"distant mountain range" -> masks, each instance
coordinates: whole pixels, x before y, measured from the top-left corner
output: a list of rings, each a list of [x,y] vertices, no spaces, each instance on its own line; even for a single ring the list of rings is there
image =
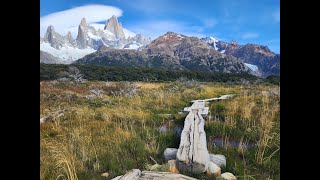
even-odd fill
[[[259,45],[253,44],[240,45],[235,41],[233,40],[229,43],[221,41],[211,37],[208,37],[200,39],[205,42],[221,53],[233,56],[237,58],[244,63],[254,71],[256,75],[265,77],[271,75],[280,75],[280,54],[276,54],[270,51],[270,49],[266,46]]]
[[[120,49],[136,49],[140,47],[144,46],[151,42],[151,38],[146,38],[139,34],[130,37],[130,34],[126,34],[123,30],[122,26],[117,20],[116,16],[113,16],[109,19],[108,19],[103,29],[97,29],[93,26],[87,23],[85,18],[82,19],[78,27],[78,33],[76,39],[74,39],[69,31],[65,37],[61,35],[55,31],[53,26],[49,26],[44,37],[40,37],[40,50],[41,50],[50,54],[57,58],[57,61],[52,63],[69,64],[78,59],[83,57],[88,54],[95,52],[99,47],[103,46],[115,48]]]
[[[248,73],[264,77],[271,75],[280,75],[280,54],[276,54],[270,51],[269,47],[253,44],[239,45],[236,41],[226,42],[220,41],[212,37],[200,38],[194,37],[190,37],[172,32],[169,32],[151,41],[151,38],[147,38],[139,34],[133,36],[125,32],[115,16],[112,16],[106,23],[103,29],[97,29],[93,26],[87,23],[84,17],[79,24],[77,38],[75,40],[69,31],[65,37],[54,31],[54,26],[49,26],[44,37],[40,37],[40,63],[65,64],[75,63],[78,64],[88,64],[116,66],[150,67],[154,68],[212,72],[235,73]]]
[[[74,62],[80,64],[108,65],[109,66],[124,66],[145,67],[166,69],[198,71],[232,73],[251,73],[252,71],[240,61],[234,57],[220,53],[206,43],[202,42],[199,38],[194,37],[190,37],[172,32],[169,32],[164,35],[154,40],[148,45],[137,50],[127,50],[104,47],[100,48],[99,50]]]

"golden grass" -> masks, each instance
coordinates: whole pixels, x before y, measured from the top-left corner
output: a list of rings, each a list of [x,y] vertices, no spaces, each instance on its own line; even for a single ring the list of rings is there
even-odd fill
[[[142,168],[144,163],[148,161],[148,155],[157,155],[162,156],[163,146],[160,142],[160,135],[155,129],[168,118],[159,118],[158,113],[171,113],[172,109],[182,109],[190,100],[215,97],[225,94],[232,93],[241,94],[230,101],[223,102],[226,109],[224,128],[237,129],[237,117],[240,116],[241,122],[248,129],[260,131],[255,161],[260,164],[269,161],[280,150],[265,154],[270,145],[278,145],[280,140],[279,133],[275,133],[274,129],[279,124],[275,121],[279,108],[279,102],[268,94],[258,95],[252,95],[248,92],[254,91],[261,92],[271,88],[262,86],[252,87],[217,85],[209,83],[202,84],[200,90],[193,88],[176,91],[169,91],[165,88],[172,84],[166,83],[138,83],[139,88],[136,94],[132,96],[114,96],[104,94],[94,99],[98,102],[109,101],[102,105],[96,106],[89,103],[85,96],[89,94],[91,89],[105,88],[110,84],[118,84],[113,82],[89,82],[85,85],[57,84],[50,82],[40,82],[40,117],[46,117],[53,111],[64,110],[64,115],[56,119],[56,122],[41,124],[40,129],[40,179],[81,179],[81,173],[98,173],[104,171],[108,171],[114,176],[125,173],[128,168]],[[230,135],[223,131],[222,137],[227,145]],[[239,153],[244,154],[247,150],[243,145],[237,149]],[[75,98],[68,99],[68,94],[75,94]],[[142,149],[138,149],[143,147],[145,154],[137,154]],[[241,142],[245,143],[247,139],[240,137]],[[216,123],[208,122],[210,126]],[[127,145],[131,148],[124,149]],[[137,139],[142,139],[138,143]],[[134,166],[139,163],[139,167]]]

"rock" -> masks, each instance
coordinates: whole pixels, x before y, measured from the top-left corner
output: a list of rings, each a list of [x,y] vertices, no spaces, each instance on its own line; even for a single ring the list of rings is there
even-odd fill
[[[218,155],[213,154],[209,154],[210,160],[212,162],[220,167],[225,167],[226,165],[226,159],[224,155],[216,154]]]
[[[119,176],[111,180],[131,180],[138,179],[140,177],[141,173],[142,172],[138,169],[133,169],[131,170],[126,174],[122,176],[119,177]]]
[[[181,135],[181,139],[179,147],[177,154],[177,158],[180,162],[178,164],[178,168],[183,171],[187,170],[197,174],[205,172],[207,170],[210,159],[207,147],[206,135],[204,129],[204,122],[205,122],[203,118],[198,111],[196,104],[194,109],[192,109],[187,116],[184,123],[184,127]],[[185,162],[185,165],[181,164]]]
[[[164,172],[148,171],[142,171],[142,172],[138,169],[133,169],[125,175],[123,176],[116,176],[118,177],[111,179],[114,180],[163,180],[197,180],[197,179],[187,176],[180,174],[168,172]],[[135,174],[132,172],[136,172],[136,174]],[[131,175],[129,176],[126,175]]]
[[[168,161],[169,167],[169,171],[173,173],[179,173],[178,169],[177,168],[176,160],[170,160]]]
[[[200,174],[206,171],[205,165],[197,163],[190,163],[188,164],[184,162],[177,160],[176,163],[177,167],[180,172],[191,172],[195,174]]]
[[[107,172],[103,173],[100,175],[104,177],[109,177],[109,173]]]
[[[209,176],[213,174],[215,177],[220,176],[221,172],[221,168],[217,165],[212,162],[209,162],[209,164],[208,168],[207,173]]]
[[[224,180],[237,180],[237,179],[232,173],[226,172],[222,174],[221,175],[220,177]]]
[[[66,42],[70,45],[75,47],[76,45],[76,41],[74,40],[70,31],[69,30],[66,36],[65,35]]]
[[[164,152],[164,156],[166,161],[174,159],[176,159],[176,157],[178,149],[174,148],[166,148]]]

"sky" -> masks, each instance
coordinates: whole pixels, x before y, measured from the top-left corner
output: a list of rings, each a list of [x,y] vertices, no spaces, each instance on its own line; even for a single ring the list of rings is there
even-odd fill
[[[72,31],[73,37],[83,16],[86,18],[87,22],[95,24],[104,24],[108,18],[115,14],[126,31],[143,34],[145,36],[155,38],[169,31],[183,34],[188,36],[205,37],[210,36],[222,41],[228,42],[235,40],[242,45],[249,43],[267,45],[274,53],[280,53],[280,0],[181,0],[53,0],[40,0],[40,35],[43,36],[47,28],[50,24],[54,26],[55,30],[64,35],[69,31]]]

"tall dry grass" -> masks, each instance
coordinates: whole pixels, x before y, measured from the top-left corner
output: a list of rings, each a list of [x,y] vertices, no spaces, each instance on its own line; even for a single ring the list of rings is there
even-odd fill
[[[110,177],[114,177],[134,168],[143,168],[153,163],[148,157],[154,157],[158,162],[162,162],[163,150],[167,147],[178,146],[177,137],[172,133],[160,133],[157,129],[164,123],[170,123],[169,120],[182,121],[182,117],[177,116],[179,110],[183,109],[191,100],[215,97],[224,94],[235,93],[240,95],[229,101],[219,102],[223,108],[221,115],[225,116],[225,122],[210,121],[206,125],[208,136],[212,135],[210,129],[224,139],[224,144],[235,138],[245,144],[254,139],[258,143],[258,147],[253,158],[245,155],[250,151],[243,145],[235,150],[244,156],[244,161],[254,161],[258,164],[272,163],[278,155],[277,147],[280,143],[279,133],[276,129],[280,127],[278,122],[279,104],[278,99],[269,94],[254,94],[250,92],[261,92],[270,89],[270,87],[251,87],[231,86],[207,83],[200,84],[195,87],[188,88],[174,83],[138,83],[137,90],[129,96],[112,94],[111,91],[119,91],[126,86],[118,82],[88,82],[81,85],[55,82],[40,82],[40,117],[56,116],[54,112],[63,111],[63,116],[55,117],[55,122],[40,124],[40,179],[98,179],[101,172],[109,172]],[[238,172],[251,178],[251,173],[247,168],[243,168]],[[92,95],[90,90],[104,90],[100,95]],[[226,146],[225,151],[231,154],[232,148]],[[230,167],[236,168],[235,163],[231,161]],[[159,114],[172,114],[167,117],[160,116]],[[174,86],[180,86],[177,88],[170,88]]]

